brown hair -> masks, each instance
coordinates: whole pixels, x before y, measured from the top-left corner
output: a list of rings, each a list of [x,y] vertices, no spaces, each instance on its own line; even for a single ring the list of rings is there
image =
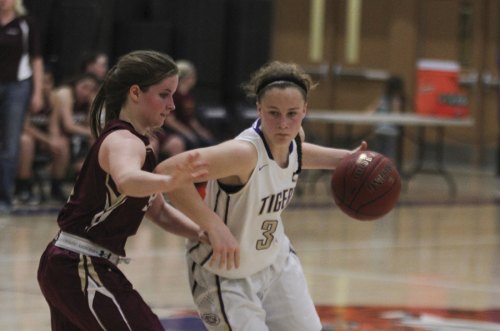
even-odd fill
[[[143,91],[147,91],[149,87],[158,83],[167,78],[178,74],[178,69],[174,61],[170,56],[156,51],[146,50],[140,50],[131,52],[121,57],[116,65],[109,70],[93,102],[90,113],[90,125],[94,136],[97,137],[101,133],[102,129],[109,121],[119,118],[120,111],[126,100],[129,89],[132,85],[137,84]]]
[[[307,100],[310,90],[316,86],[309,75],[303,71],[303,69],[296,64],[292,63],[286,63],[278,61],[275,61],[268,63],[259,69],[253,74],[248,82],[243,85],[243,88],[246,93],[247,97],[256,99],[258,102],[265,93],[265,92],[271,88],[277,87],[278,88],[295,87],[299,89],[303,95],[305,100]]]

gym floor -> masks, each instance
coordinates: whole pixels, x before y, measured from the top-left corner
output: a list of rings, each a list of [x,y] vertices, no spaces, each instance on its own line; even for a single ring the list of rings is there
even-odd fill
[[[323,173],[315,183],[309,180],[316,176],[304,176],[293,202],[284,215],[285,227],[301,259],[312,295],[324,324],[324,330],[406,330],[447,330],[500,330],[500,203],[495,198],[495,179],[492,174],[469,170],[451,172],[459,190],[456,197],[450,197],[446,181],[441,176],[420,174],[405,182],[398,206],[384,218],[370,222],[355,221],[342,213],[333,203],[329,190],[329,176]],[[46,204],[35,208],[19,207],[13,215],[0,217],[0,330],[50,331],[49,311],[36,282],[36,270],[41,252],[57,231],[55,206]],[[136,235],[129,240],[126,251],[133,261],[120,267],[170,330],[191,331],[205,330],[195,314],[189,291],[184,258],[183,239],[161,231],[151,222],[145,221]]]

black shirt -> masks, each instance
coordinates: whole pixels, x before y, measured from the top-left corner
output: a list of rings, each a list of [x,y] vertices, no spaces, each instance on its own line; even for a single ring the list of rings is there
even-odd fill
[[[40,43],[36,30],[32,21],[28,16],[20,16],[3,26],[0,26],[0,83],[15,82],[31,77],[31,65],[30,60],[41,56]],[[23,63],[23,56],[25,60],[29,63]],[[26,71],[26,65],[28,65],[28,71]]]

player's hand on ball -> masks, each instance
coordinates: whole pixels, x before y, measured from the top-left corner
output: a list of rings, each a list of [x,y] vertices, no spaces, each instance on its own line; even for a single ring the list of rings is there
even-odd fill
[[[363,140],[359,146],[353,150],[352,149],[351,154],[353,154],[359,151],[363,151],[368,150],[368,146],[367,142]]]
[[[374,220],[380,218],[392,210],[398,201],[401,188],[401,179],[398,170],[391,160],[383,155],[373,151],[358,149],[357,151],[344,157],[335,170],[332,175],[331,184],[332,191],[335,202],[340,209],[347,214],[352,217],[359,220]],[[364,143],[359,147],[364,149]]]

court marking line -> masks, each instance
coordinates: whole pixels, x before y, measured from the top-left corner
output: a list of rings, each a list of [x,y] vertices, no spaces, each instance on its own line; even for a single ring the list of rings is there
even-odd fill
[[[419,276],[418,274],[402,275],[382,273],[359,272],[344,270],[328,270],[320,268],[310,267],[305,267],[305,273],[322,276],[329,277],[333,276],[341,278],[351,278],[361,280],[367,280],[371,281],[396,283],[408,285],[428,286],[433,287],[450,289],[490,293],[500,294],[500,286],[488,285],[474,285],[461,282],[447,280],[425,279],[418,279],[414,276]]]

